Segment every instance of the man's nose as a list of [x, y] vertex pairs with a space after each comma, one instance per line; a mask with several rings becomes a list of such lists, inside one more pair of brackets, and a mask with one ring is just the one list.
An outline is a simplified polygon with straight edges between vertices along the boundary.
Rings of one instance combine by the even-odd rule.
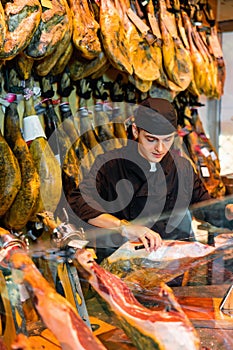
[[159, 140], [158, 140], [155, 146], [156, 151], [161, 152], [163, 149], [163, 142]]

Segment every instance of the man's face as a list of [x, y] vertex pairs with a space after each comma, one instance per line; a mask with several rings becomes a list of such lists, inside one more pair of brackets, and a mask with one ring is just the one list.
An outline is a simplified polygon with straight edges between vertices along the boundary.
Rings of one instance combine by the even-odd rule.
[[167, 154], [173, 143], [174, 142], [175, 132], [168, 135], [154, 135], [142, 129], [137, 129], [136, 125], [133, 125], [133, 131], [134, 137], [138, 139], [138, 150], [139, 154], [150, 162], [152, 162], [157, 163], [161, 161], [163, 157]]

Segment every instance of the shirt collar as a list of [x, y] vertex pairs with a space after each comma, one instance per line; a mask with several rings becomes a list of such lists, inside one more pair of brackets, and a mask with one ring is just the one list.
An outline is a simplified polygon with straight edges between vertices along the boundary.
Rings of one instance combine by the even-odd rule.
[[150, 162], [150, 172], [156, 172], [157, 168], [157, 164], [154, 162]]

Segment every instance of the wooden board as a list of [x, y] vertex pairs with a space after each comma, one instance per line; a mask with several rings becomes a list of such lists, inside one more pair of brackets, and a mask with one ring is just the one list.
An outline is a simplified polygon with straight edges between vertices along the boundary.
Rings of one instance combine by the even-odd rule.
[[[93, 328], [93, 332], [99, 339], [108, 350], [136, 350], [136, 346], [135, 348], [130, 340], [123, 331], [117, 327], [112, 325], [97, 318], [92, 316], [90, 316], [90, 322]], [[100, 326], [96, 329], [95, 331], [95, 326]]]
[[[51, 331], [47, 329], [44, 329], [40, 334], [36, 335], [36, 330], [34, 331], [35, 335], [29, 337], [29, 341], [32, 348], [32, 350], [47, 349], [56, 350], [61, 349], [61, 347], [58, 341]], [[115, 331], [117, 328], [95, 317], [90, 316], [90, 322], [93, 327], [93, 333], [97, 336]]]
[[30, 336], [29, 338], [29, 342], [32, 350], [37, 350], [46, 349], [53, 350], [57, 350], [61, 349], [61, 347], [59, 343], [53, 334], [53, 333], [46, 329], [40, 335], [36, 336]]
[[97, 336], [101, 334], [106, 333], [108, 332], [116, 329], [116, 327], [97, 318], [93, 316], [91, 316], [89, 317], [90, 321], [93, 331], [93, 333]]
[[100, 340], [108, 350], [135, 350], [137, 349], [126, 335], [121, 329], [115, 328], [115, 329], [105, 333], [99, 335], [98, 337]]
[[178, 297], [178, 301], [184, 311], [195, 327], [203, 327], [215, 329], [217, 328], [233, 330], [233, 318], [228, 315], [223, 313], [219, 308], [222, 300], [222, 298], [214, 298], [192, 297]]

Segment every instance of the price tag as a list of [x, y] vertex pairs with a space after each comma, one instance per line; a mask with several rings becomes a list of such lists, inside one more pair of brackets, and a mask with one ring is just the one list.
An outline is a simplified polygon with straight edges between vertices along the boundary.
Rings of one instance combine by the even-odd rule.
[[26, 142], [32, 141], [37, 138], [41, 137], [46, 138], [44, 130], [39, 119], [37, 115], [33, 115], [23, 118], [23, 128], [24, 138]]
[[201, 150], [202, 154], [206, 157], [208, 157], [210, 154], [209, 150], [205, 147], [201, 148]]
[[203, 177], [210, 177], [210, 175], [209, 171], [207, 167], [201, 167], [201, 172]]
[[217, 156], [214, 151], [211, 151], [210, 154], [213, 161], [217, 160]]

